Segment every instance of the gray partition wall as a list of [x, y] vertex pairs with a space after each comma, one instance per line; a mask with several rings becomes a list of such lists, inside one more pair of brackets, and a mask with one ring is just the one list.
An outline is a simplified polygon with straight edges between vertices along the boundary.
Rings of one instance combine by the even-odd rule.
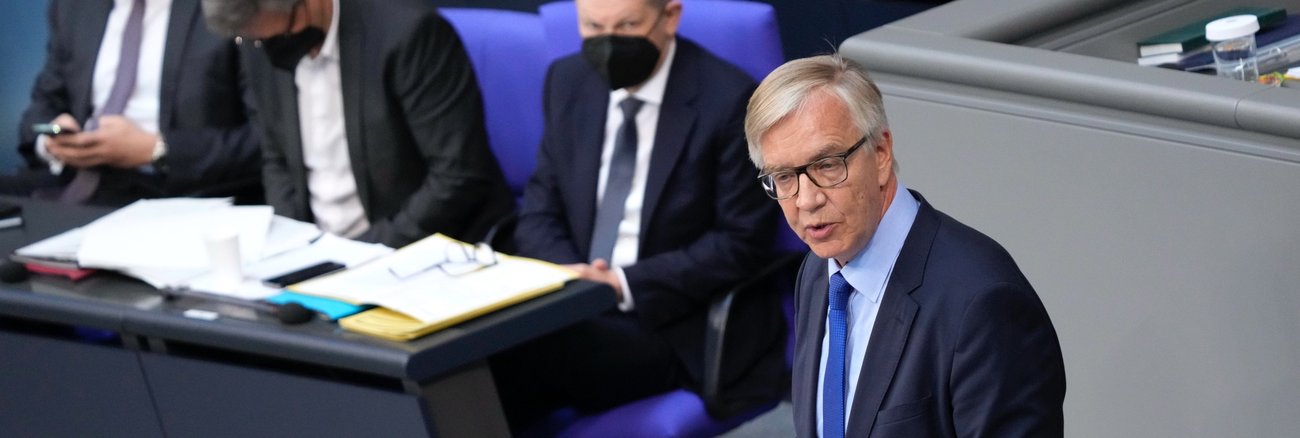
[[[840, 50], [870, 69], [884, 92], [903, 183], [923, 193], [934, 205], [997, 239], [1013, 254], [1042, 297], [1060, 334], [1067, 366], [1066, 431], [1069, 437], [1188, 436], [1297, 436], [1300, 432], [1300, 89], [1274, 88], [1188, 73], [1136, 66], [1135, 40], [1241, 3], [1225, 1], [1128, 1], [961, 0], [849, 39]], [[1300, 14], [1300, 1], [1258, 1], [1249, 4], [1282, 6]]]

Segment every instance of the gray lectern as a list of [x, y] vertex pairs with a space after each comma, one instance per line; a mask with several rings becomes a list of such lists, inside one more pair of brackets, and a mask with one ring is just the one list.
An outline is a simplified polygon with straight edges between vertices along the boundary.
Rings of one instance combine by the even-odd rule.
[[[1279, 88], [1135, 65], [1136, 40], [1242, 3], [1226, 1], [1008, 0], [960, 0], [848, 39], [840, 50], [872, 71], [884, 91], [903, 183], [924, 193], [933, 204], [992, 236], [1009, 249], [1040, 293], [1060, 334], [1067, 368], [1066, 431], [1073, 437], [1152, 436], [1294, 436], [1300, 429], [1300, 187], [1300, 89]], [[1283, 6], [1300, 14], [1300, 1], [1248, 1], [1248, 5]]]

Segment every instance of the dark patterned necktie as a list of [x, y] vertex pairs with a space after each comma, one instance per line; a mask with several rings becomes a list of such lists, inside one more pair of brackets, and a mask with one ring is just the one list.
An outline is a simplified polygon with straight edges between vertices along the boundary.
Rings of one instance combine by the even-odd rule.
[[[145, 0], [134, 0], [123, 33], [120, 54], [113, 85], [105, 104], [85, 123], [84, 130], [89, 131], [96, 129], [98, 125], [98, 117], [103, 115], [120, 114], [124, 111], [135, 86], [143, 31], [143, 17], [145, 10]], [[95, 191], [99, 183], [101, 174], [97, 168], [78, 169], [76, 175], [59, 197], [60, 202], [71, 204], [81, 204], [86, 202]]]
[[644, 102], [633, 97], [629, 97], [620, 103], [624, 117], [615, 139], [614, 151], [610, 161], [603, 198], [598, 208], [589, 255], [589, 262], [600, 258], [610, 262], [614, 245], [618, 236], [618, 229], [626, 209], [626, 201], [631, 189], [636, 162], [638, 135], [635, 117]]
[[823, 428], [821, 436], [825, 438], [843, 438], [845, 434], [846, 369], [845, 364], [845, 353], [847, 337], [848, 302], [853, 289], [843, 277], [842, 273], [838, 272], [831, 276], [828, 294], [829, 302], [828, 318], [829, 322], [829, 350], [823, 385]]

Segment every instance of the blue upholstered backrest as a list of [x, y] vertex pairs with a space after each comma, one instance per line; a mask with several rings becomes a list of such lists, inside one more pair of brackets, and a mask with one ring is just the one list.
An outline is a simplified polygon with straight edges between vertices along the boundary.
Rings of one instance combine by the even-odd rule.
[[[734, 64], [759, 81], [784, 61], [779, 31], [774, 10], [769, 4], [736, 0], [685, 0], [683, 4], [682, 20], [678, 30], [679, 35], [695, 41], [716, 55]], [[572, 1], [561, 1], [542, 5], [539, 9], [545, 28], [546, 37], [550, 58], [555, 59], [577, 52], [581, 46], [575, 6]]]
[[463, 41], [473, 64], [483, 98], [486, 123], [490, 144], [501, 166], [510, 187], [518, 200], [535, 166], [536, 154], [543, 127], [541, 95], [545, 73], [549, 63], [544, 32], [540, 18], [535, 14], [504, 10], [461, 8], [440, 8], [441, 14], [450, 21]]

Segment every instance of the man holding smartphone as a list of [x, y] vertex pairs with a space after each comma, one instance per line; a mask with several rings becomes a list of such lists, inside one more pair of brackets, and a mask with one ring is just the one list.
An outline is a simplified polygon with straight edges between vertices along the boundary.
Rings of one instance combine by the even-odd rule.
[[19, 150], [29, 165], [25, 173], [4, 178], [1, 191], [11, 194], [32, 195], [74, 203], [121, 206], [137, 199], [179, 196], [234, 196], [247, 203], [261, 200], [259, 138], [252, 124], [253, 109], [244, 87], [239, 60], [234, 44], [207, 31], [201, 21], [199, 0], [53, 0], [49, 9], [50, 36], [45, 64], [32, 90], [32, 101], [21, 119]]

